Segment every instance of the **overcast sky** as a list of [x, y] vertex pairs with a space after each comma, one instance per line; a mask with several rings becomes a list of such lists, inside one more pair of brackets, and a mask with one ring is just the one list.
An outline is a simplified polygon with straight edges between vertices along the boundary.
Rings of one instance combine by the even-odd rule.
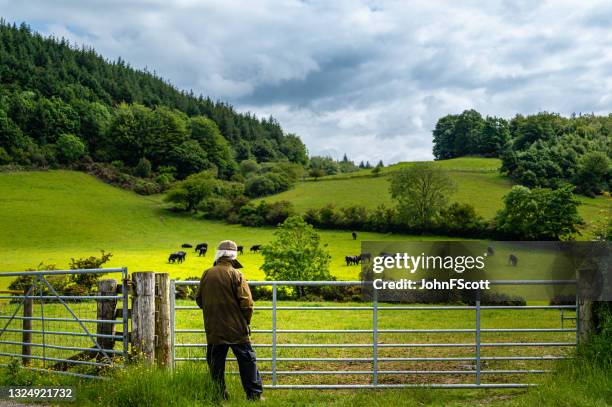
[[25, 21], [40, 33], [66, 37], [75, 43], [91, 45], [108, 59], [121, 57], [137, 68], [147, 67], [179, 87], [233, 103], [239, 110], [277, 118], [285, 130], [299, 134], [312, 154], [327, 154], [337, 158], [346, 152], [351, 159], [390, 162], [431, 159], [431, 131], [438, 117], [473, 107], [484, 114], [512, 117], [516, 112], [529, 113], [545, 110], [569, 114], [573, 112], [609, 113], [612, 109], [612, 1], [539, 1], [535, 0], [501, 1], [309, 1], [296, 1], [94, 0], [14, 1], [0, 0], [0, 15], [9, 21]]

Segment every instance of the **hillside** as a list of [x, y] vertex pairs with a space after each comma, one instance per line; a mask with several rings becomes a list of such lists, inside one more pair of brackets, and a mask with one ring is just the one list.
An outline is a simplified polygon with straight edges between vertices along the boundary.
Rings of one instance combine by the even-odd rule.
[[[207, 221], [164, 210], [159, 197], [144, 197], [108, 185], [84, 173], [59, 170], [57, 171], [0, 173], [0, 254], [0, 271], [21, 270], [35, 267], [41, 262], [66, 268], [70, 258], [97, 255], [101, 249], [114, 253], [110, 266], [128, 266], [131, 272], [151, 270], [170, 273], [172, 277], [184, 278], [198, 275], [212, 263], [211, 251], [205, 258], [199, 258], [190, 252], [184, 265], [167, 264], [168, 254], [179, 249], [182, 243], [208, 242], [212, 247], [221, 240], [232, 239], [247, 248], [241, 259], [247, 279], [261, 279], [265, 276], [259, 269], [262, 259], [261, 255], [248, 253], [249, 245], [266, 243], [273, 237], [273, 228], [250, 228], [211, 221]], [[392, 240], [396, 239], [423, 240], [423, 237], [360, 233], [360, 241], [353, 241], [349, 233], [341, 231], [321, 231], [322, 239], [332, 254], [332, 274], [341, 279], [357, 279], [360, 268], [356, 266], [346, 267], [343, 256], [359, 253], [361, 240]], [[0, 279], [0, 288], [7, 282]], [[442, 239], [428, 236], [426, 240]]]
[[[85, 154], [99, 162], [121, 161], [132, 168], [143, 158], [151, 161], [154, 171], [161, 167], [173, 166], [175, 173], [181, 177], [215, 166], [224, 177], [230, 177], [239, 161], [250, 158], [259, 161], [287, 160], [302, 163], [307, 160], [305, 147], [297, 136], [284, 133], [279, 123], [274, 118], [260, 119], [248, 113], [237, 113], [231, 105], [180, 90], [150, 71], [133, 69], [123, 58], [111, 62], [84, 44], [80, 49], [64, 39], [46, 38], [34, 32], [25, 23], [18, 27], [0, 20], [0, 164], [15, 164], [44, 167], [60, 164], [72, 164]], [[82, 148], [66, 150], [59, 141], [66, 135], [75, 136], [70, 145], [82, 143]]]
[[[293, 189], [263, 199], [270, 202], [281, 200], [287, 200], [293, 203], [298, 211], [302, 212], [310, 208], [319, 208], [329, 203], [333, 203], [338, 207], [357, 205], [373, 208], [382, 203], [388, 205], [393, 205], [389, 192], [388, 176], [395, 170], [415, 163], [399, 163], [383, 169], [378, 177], [372, 175], [371, 170], [361, 170], [354, 173], [323, 177], [317, 180], [307, 180], [298, 184]], [[432, 162], [437, 166], [446, 169], [458, 188], [450, 199], [473, 205], [478, 213], [487, 219], [493, 218], [497, 210], [501, 208], [503, 196], [508, 193], [513, 184], [511, 180], [498, 172], [501, 161], [493, 158], [483, 158], [466, 157]], [[612, 199], [601, 196], [593, 198], [578, 196], [582, 204], [579, 208], [580, 213], [587, 223], [583, 238], [588, 239], [590, 224], [601, 216], [601, 211], [612, 211]]]

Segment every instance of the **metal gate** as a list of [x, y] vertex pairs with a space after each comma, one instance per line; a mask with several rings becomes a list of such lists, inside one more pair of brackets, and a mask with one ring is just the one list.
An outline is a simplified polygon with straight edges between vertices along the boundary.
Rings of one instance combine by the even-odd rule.
[[[7, 366], [11, 363], [19, 363], [25, 368], [81, 377], [98, 378], [103, 370], [121, 365], [128, 352], [128, 310], [127, 268], [110, 268], [103, 269], [36, 271], [0, 273], [0, 287], [7, 287], [12, 279], [19, 279], [18, 290], [0, 290], [0, 365]], [[123, 282], [120, 293], [111, 295], [101, 295], [79, 292], [78, 277], [107, 274], [111, 277], [115, 276]], [[120, 318], [98, 319], [101, 305], [110, 302], [114, 305], [121, 304]], [[122, 332], [114, 332], [117, 325], [122, 325]]]
[[[252, 333], [253, 346], [258, 349], [258, 365], [270, 367], [261, 371], [266, 388], [298, 389], [387, 388], [412, 387], [468, 388], [513, 388], [534, 386], [543, 373], [551, 372], [552, 362], [570, 357], [568, 353], [578, 343], [578, 328], [568, 326], [567, 320], [577, 321], [577, 305], [481, 305], [479, 300], [473, 305], [398, 305], [378, 303], [375, 289], [372, 302], [349, 306], [335, 303], [293, 306], [277, 301], [280, 286], [361, 286], [361, 281], [250, 281], [249, 286], [268, 286], [272, 288], [271, 305], [256, 305]], [[176, 291], [197, 286], [199, 281], [171, 281], [171, 316], [174, 363], [205, 361], [205, 339], [200, 310], [191, 300], [175, 300]], [[576, 285], [574, 280], [502, 280], [491, 281], [491, 285]], [[324, 327], [329, 316], [329, 324], [343, 325], [343, 329], [314, 329], [310, 326], [295, 328], [290, 313], [296, 311], [307, 317], [302, 317]], [[398, 323], [417, 321], [419, 316], [451, 325], [447, 327], [407, 329]], [[341, 314], [346, 311], [363, 316], [363, 323], [353, 327], [360, 318], [352, 318], [352, 322], [341, 324]], [[492, 316], [510, 326], [486, 327]], [[327, 341], [329, 335], [350, 339], [345, 342]], [[308, 358], [297, 354], [301, 351], [317, 351]], [[289, 318], [277, 319], [277, 313], [287, 311]], [[324, 369], [310, 369], [311, 364], [325, 366]], [[414, 337], [423, 337], [419, 342], [409, 341]], [[279, 324], [290, 325], [290, 328], [278, 328]], [[279, 364], [293, 368], [278, 369]], [[316, 320], [311, 313], [321, 313]], [[468, 327], [456, 325], [469, 322]], [[570, 311], [576, 318], [566, 316]], [[285, 383], [279, 383], [281, 377], [285, 378]], [[231, 374], [237, 374], [235, 366]]]

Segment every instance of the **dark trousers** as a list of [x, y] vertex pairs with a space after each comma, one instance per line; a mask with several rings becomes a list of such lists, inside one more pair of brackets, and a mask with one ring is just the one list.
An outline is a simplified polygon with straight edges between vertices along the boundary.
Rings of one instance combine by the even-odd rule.
[[209, 344], [207, 348], [207, 361], [213, 381], [216, 383], [221, 394], [225, 394], [225, 386], [224, 373], [227, 354], [230, 347], [237, 359], [242, 385], [246, 394], [248, 399], [259, 399], [263, 390], [262, 380], [256, 365], [256, 355], [250, 343], [243, 344], [233, 344], [213, 345]]

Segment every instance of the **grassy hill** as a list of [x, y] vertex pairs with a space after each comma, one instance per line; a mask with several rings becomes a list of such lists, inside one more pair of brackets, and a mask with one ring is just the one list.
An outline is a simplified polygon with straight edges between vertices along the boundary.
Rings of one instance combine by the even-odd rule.
[[[378, 176], [373, 176], [371, 170], [363, 170], [353, 173], [323, 177], [315, 181], [310, 179], [300, 183], [293, 189], [264, 199], [271, 202], [281, 200], [287, 200], [293, 203], [298, 211], [302, 212], [310, 208], [318, 208], [332, 202], [338, 207], [354, 205], [362, 205], [369, 208], [374, 208], [380, 204], [392, 205], [393, 203], [389, 194], [389, 175], [401, 168], [415, 164], [408, 162], [385, 167]], [[440, 161], [434, 161], [433, 164], [448, 171], [451, 178], [455, 181], [458, 188], [450, 199], [473, 205], [478, 213], [487, 219], [491, 219], [502, 206], [502, 200], [512, 187], [512, 181], [498, 172], [501, 163], [500, 159], [490, 158], [465, 157]], [[589, 229], [593, 221], [601, 217], [601, 211], [612, 211], [612, 199], [603, 197], [591, 198], [580, 197], [582, 204], [578, 210], [586, 222], [583, 238], [588, 239], [590, 235]]]
[[[184, 214], [173, 213], [164, 209], [159, 197], [144, 197], [107, 185], [83, 172], [61, 171], [4, 173], [0, 174], [0, 260], [0, 271], [17, 271], [35, 267], [41, 262], [65, 268], [72, 257], [81, 257], [99, 254], [100, 248], [114, 253], [110, 266], [127, 266], [132, 271], [148, 271], [169, 272], [172, 277], [184, 278], [198, 275], [212, 263], [211, 250], [205, 259], [189, 253], [185, 263], [177, 265], [167, 263], [168, 254], [179, 249], [182, 243], [208, 242], [212, 247], [222, 239], [232, 239], [248, 248], [241, 260], [248, 279], [261, 279], [265, 276], [259, 269], [262, 259], [262, 255], [247, 253], [250, 245], [268, 242], [273, 236], [273, 228], [250, 228], [218, 222], [206, 221]], [[332, 273], [341, 279], [357, 279], [359, 271], [358, 266], [346, 267], [343, 256], [360, 253], [360, 241], [353, 241], [349, 233], [341, 231], [321, 231], [322, 238], [332, 254]], [[406, 236], [360, 233], [360, 240], [391, 240], [398, 239], [423, 240], [421, 236]], [[7, 282], [0, 280], [0, 289]], [[426, 237], [433, 240], [441, 237]]]

